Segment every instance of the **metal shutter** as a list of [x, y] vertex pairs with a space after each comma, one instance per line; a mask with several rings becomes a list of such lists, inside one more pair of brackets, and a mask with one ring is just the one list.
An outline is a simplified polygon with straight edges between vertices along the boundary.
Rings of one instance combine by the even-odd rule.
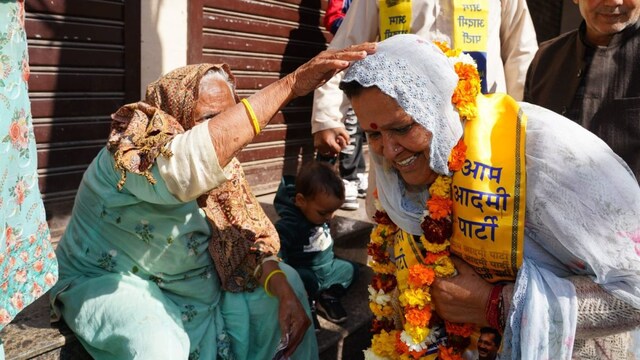
[[140, 28], [140, 3], [136, 1], [113, 0], [92, 1], [58, 0], [54, 1], [26, 0], [26, 28], [28, 40], [31, 72], [29, 86], [34, 128], [38, 150], [39, 185], [42, 192], [53, 237], [58, 236], [64, 226], [83, 173], [98, 151], [105, 145], [110, 123], [110, 114], [125, 103], [137, 100], [139, 96]]
[[[189, 63], [207, 62], [212, 63], [228, 63], [236, 76], [239, 97], [246, 97], [287, 74], [324, 49], [331, 35], [322, 27], [322, 17], [327, 4], [327, 0], [287, 0], [273, 1], [227, 0], [197, 0], [189, 2]], [[238, 156], [255, 193], [264, 193], [272, 191], [276, 188], [282, 174], [295, 174], [301, 160], [311, 158], [313, 154], [313, 145], [310, 126], [312, 95], [295, 100], [273, 118], [268, 126]]]

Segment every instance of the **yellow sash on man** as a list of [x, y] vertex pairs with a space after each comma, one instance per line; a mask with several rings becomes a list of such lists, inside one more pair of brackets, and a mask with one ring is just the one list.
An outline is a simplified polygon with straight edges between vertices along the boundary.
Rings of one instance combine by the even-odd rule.
[[379, 40], [382, 41], [394, 35], [410, 33], [410, 28], [412, 17], [412, 13], [411, 0], [379, 0]]
[[452, 180], [453, 220], [453, 235], [450, 248], [453, 253], [461, 257], [475, 269], [487, 281], [494, 282], [505, 280], [513, 281], [522, 262], [526, 197], [526, 177], [525, 154], [526, 118], [513, 98], [502, 94], [495, 94], [486, 96], [479, 95], [477, 99], [478, 117], [472, 121], [465, 122], [464, 142], [467, 146], [466, 159], [463, 168], [455, 173]]
[[487, 46], [489, 29], [489, 0], [453, 0], [454, 11], [453, 14], [453, 48], [459, 49], [472, 56], [476, 62], [481, 79], [482, 94], [489, 91], [486, 78], [487, 60]]

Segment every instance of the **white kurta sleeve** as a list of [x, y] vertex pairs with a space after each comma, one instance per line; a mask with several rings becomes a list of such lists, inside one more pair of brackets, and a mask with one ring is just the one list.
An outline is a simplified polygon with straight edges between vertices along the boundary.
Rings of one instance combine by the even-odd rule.
[[502, 13], [500, 33], [501, 45], [501, 54], [503, 62], [507, 88], [507, 93], [517, 100], [522, 100], [523, 96], [525, 79], [528, 68], [538, 48], [535, 29], [525, 0], [511, 0], [509, 1], [501, 1]]
[[[340, 49], [359, 43], [376, 40], [379, 20], [377, 0], [359, 0], [352, 3], [341, 25], [329, 46], [330, 49]], [[344, 127], [342, 121], [350, 105], [348, 100], [339, 88], [339, 84], [343, 74], [340, 73], [314, 92], [314, 101], [312, 111], [312, 133], [333, 128]]]
[[167, 145], [173, 154], [170, 158], [161, 156], [157, 158], [158, 169], [170, 192], [179, 199], [186, 202], [192, 200], [227, 181], [229, 177], [228, 172], [220, 166], [215, 149], [210, 138], [207, 121], [196, 126], [182, 134], [176, 135]]

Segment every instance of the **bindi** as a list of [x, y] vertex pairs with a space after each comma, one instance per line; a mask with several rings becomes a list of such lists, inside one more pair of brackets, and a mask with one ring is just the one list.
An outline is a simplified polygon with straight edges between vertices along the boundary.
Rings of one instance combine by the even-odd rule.
[[377, 130], [378, 127], [376, 123], [371, 123], [370, 125], [373, 130]]

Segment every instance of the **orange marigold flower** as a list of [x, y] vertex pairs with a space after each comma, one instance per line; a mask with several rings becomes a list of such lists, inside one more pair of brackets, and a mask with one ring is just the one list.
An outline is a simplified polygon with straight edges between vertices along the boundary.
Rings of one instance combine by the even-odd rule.
[[443, 360], [461, 360], [463, 359], [461, 355], [455, 352], [456, 351], [452, 348], [448, 348], [444, 346], [439, 346], [438, 359]]
[[427, 351], [426, 349], [418, 352], [410, 350], [406, 344], [401, 340], [401, 332], [397, 332], [399, 333], [396, 336], [396, 352], [399, 354], [409, 354], [412, 358], [416, 360], [421, 358], [426, 352]]
[[430, 217], [436, 220], [443, 218], [451, 214], [452, 210], [453, 203], [451, 199], [435, 196], [430, 198], [427, 202], [427, 206], [429, 211], [429, 217]]
[[445, 42], [435, 41], [434, 42], [434, 43], [442, 52], [446, 54], [450, 49], [446, 43]]
[[405, 307], [405, 318], [411, 325], [421, 327], [426, 327], [428, 324], [432, 313], [430, 307], [425, 307], [421, 309], [416, 307]]
[[[479, 79], [479, 74], [477, 69], [475, 65], [461, 62], [459, 62], [454, 65], [454, 69], [458, 75], [460, 80], [472, 80]], [[479, 88], [476, 89], [479, 91]]]
[[454, 68], [460, 79], [456, 87], [452, 96], [452, 102], [457, 108], [461, 118], [468, 120], [472, 120], [476, 118], [477, 112], [477, 107], [475, 106], [476, 98], [480, 91], [480, 80], [477, 68], [473, 65], [460, 62], [455, 64]]
[[478, 116], [477, 111], [477, 107], [472, 103], [466, 103], [468, 104], [461, 105], [457, 107], [459, 112], [460, 118], [469, 121], [474, 121], [477, 117]]
[[466, 159], [466, 155], [467, 147], [462, 138], [458, 143], [452, 150], [449, 161], [449, 169], [452, 171], [459, 171], [462, 167]]
[[428, 264], [435, 264], [440, 258], [451, 255], [449, 251], [444, 251], [436, 253], [428, 252], [427, 253], [425, 257], [425, 263]]
[[415, 288], [418, 288], [431, 285], [433, 282], [435, 277], [435, 273], [433, 269], [425, 266], [421, 264], [413, 265], [409, 270], [408, 281], [409, 285]]
[[452, 98], [452, 102], [456, 105], [458, 109], [463, 106], [470, 104], [475, 104], [475, 89], [476, 85], [474, 81], [464, 80], [460, 80], [459, 84], [454, 91]]
[[469, 323], [454, 323], [445, 321], [445, 327], [447, 332], [454, 335], [458, 335], [462, 337], [469, 337], [474, 331], [476, 325]]

